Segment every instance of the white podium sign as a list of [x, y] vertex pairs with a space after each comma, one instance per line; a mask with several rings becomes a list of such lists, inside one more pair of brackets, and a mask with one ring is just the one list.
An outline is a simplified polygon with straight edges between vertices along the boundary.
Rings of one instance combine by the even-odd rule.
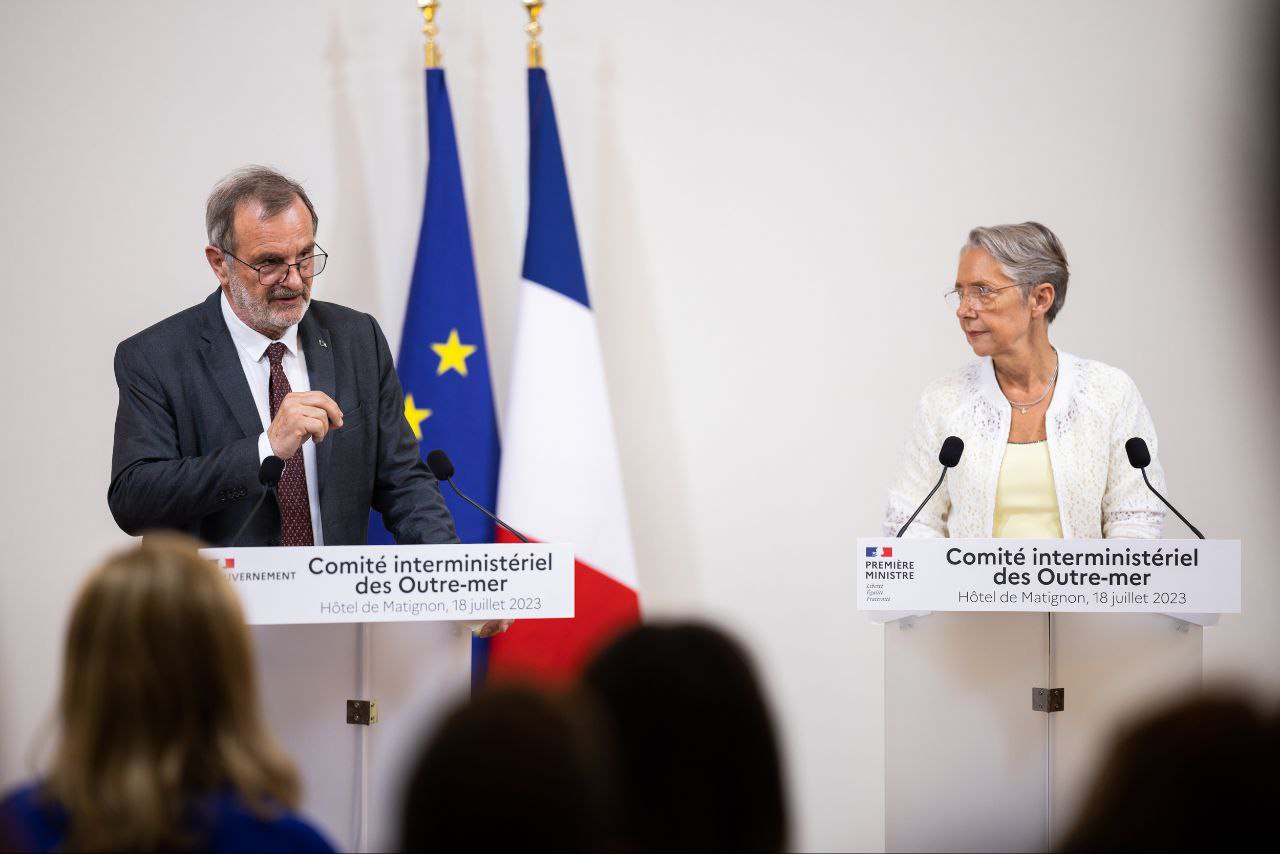
[[1119, 540], [902, 539], [858, 538], [857, 609], [876, 611], [981, 611], [1238, 613], [1240, 609], [1240, 540]]
[[200, 552], [218, 563], [235, 588], [245, 609], [249, 625], [457, 620], [483, 620], [573, 617], [574, 613], [574, 553], [570, 544], [525, 544], [449, 544], [418, 546], [355, 546], [210, 548]]

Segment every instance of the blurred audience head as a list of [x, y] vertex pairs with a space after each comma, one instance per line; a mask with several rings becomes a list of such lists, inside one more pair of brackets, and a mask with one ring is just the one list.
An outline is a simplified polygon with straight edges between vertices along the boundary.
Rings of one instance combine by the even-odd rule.
[[581, 697], [554, 695], [521, 685], [506, 685], [484, 690], [450, 714], [426, 745], [411, 776], [402, 804], [401, 851], [579, 851], [616, 850], [612, 830], [615, 808], [613, 770], [592, 706]]
[[1210, 850], [1256, 842], [1268, 836], [1275, 799], [1274, 771], [1280, 759], [1280, 721], [1238, 696], [1222, 695], [1187, 700], [1122, 729], [1074, 827], [1061, 846], [1062, 851], [1135, 850]]
[[600, 652], [584, 674], [584, 686], [594, 694], [613, 729], [622, 779], [622, 831], [628, 841], [648, 851], [779, 851], [786, 845], [787, 819], [780, 757], [772, 722], [760, 685], [744, 650], [724, 633], [702, 624], [643, 625], [622, 635]]
[[239, 793], [250, 807], [293, 807], [297, 798], [297, 777], [291, 763], [269, 736], [260, 716], [251, 645], [240, 605], [223, 572], [198, 554], [196, 542], [177, 535], [149, 535], [141, 544], [111, 557], [88, 578], [74, 606], [66, 639], [59, 714], [61, 730], [47, 789], [69, 816], [68, 850], [143, 850], [191, 848], [189, 808], [193, 797], [229, 790]]

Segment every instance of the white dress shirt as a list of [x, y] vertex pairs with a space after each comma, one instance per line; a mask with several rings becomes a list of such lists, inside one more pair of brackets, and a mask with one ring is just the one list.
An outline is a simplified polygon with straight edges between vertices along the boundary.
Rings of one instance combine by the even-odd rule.
[[[264, 429], [258, 443], [260, 461], [274, 454], [266, 431], [271, 423], [269, 391], [270, 363], [266, 356], [266, 350], [273, 341], [250, 327], [237, 317], [224, 292], [220, 298], [223, 317], [232, 338]], [[287, 349], [282, 361], [282, 368], [293, 392], [309, 391], [311, 387], [304, 354], [298, 345], [297, 336], [298, 328], [296, 324], [287, 328], [279, 340]], [[324, 546], [319, 503], [318, 480], [314, 443], [309, 437], [301, 446], [315, 546]]]

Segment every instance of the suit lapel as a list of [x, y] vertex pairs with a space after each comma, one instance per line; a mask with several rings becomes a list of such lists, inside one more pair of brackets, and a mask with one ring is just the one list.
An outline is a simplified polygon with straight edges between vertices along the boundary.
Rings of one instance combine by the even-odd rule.
[[[323, 392], [336, 402], [338, 398], [332, 344], [328, 330], [314, 320], [314, 304], [300, 322], [298, 332], [299, 344], [305, 356], [311, 389]], [[326, 486], [329, 480], [329, 468], [334, 440], [330, 437], [316, 446], [316, 465], [322, 521], [330, 516], [324, 505]]]
[[207, 368], [227, 405], [246, 437], [262, 433], [262, 426], [258, 411], [229, 331], [222, 316], [219, 290], [203, 303], [203, 354]]

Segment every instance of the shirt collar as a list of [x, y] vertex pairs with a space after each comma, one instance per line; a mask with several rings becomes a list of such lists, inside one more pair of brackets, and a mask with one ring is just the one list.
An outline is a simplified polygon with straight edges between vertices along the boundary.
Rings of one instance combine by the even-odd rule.
[[[275, 341], [248, 326], [234, 312], [224, 292], [220, 296], [220, 303], [224, 320], [235, 344], [247, 354], [255, 363], [264, 357], [267, 347]], [[294, 324], [286, 329], [278, 341], [284, 345], [289, 353], [297, 357], [297, 342], [298, 324]]]

